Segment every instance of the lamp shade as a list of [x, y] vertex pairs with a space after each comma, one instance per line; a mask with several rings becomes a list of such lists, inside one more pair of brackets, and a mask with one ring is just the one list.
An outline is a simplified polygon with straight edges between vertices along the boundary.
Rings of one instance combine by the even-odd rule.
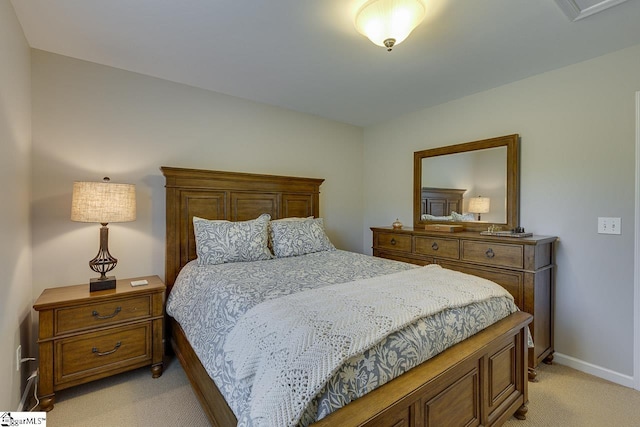
[[356, 28], [359, 32], [367, 37], [375, 44], [379, 46], [386, 47], [391, 51], [391, 47], [400, 43], [406, 39], [413, 30], [421, 23], [425, 16], [425, 8], [423, 4], [420, 0], [370, 0], [361, 7], [356, 16], [355, 23]]
[[131, 184], [121, 184], [106, 182], [74, 182], [73, 189], [71, 216], [71, 221], [84, 222], [108, 223], [119, 222], [127, 222], [136, 220], [136, 204], [135, 185]]
[[478, 197], [470, 198], [468, 208], [468, 212], [481, 214], [484, 213], [488, 213], [490, 208], [490, 199], [487, 197]]

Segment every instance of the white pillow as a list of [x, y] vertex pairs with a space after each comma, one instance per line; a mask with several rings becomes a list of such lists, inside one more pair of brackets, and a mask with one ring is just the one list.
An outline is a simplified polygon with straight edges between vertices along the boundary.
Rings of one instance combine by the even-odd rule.
[[475, 221], [475, 214], [471, 213], [468, 213], [460, 214], [452, 210], [451, 214], [454, 221]]
[[268, 232], [268, 226], [270, 218], [270, 214], [263, 214], [255, 220], [235, 222], [215, 220], [208, 220], [193, 216], [194, 231], [196, 243], [197, 262], [199, 266], [208, 265], [214, 265], [223, 263], [248, 261], [265, 260], [274, 258], [267, 246]]
[[421, 217], [422, 220], [428, 220], [447, 221], [452, 221], [452, 217], [450, 216], [436, 216], [429, 214], [423, 214]]
[[271, 221], [270, 226], [270, 236], [272, 244], [272, 248], [275, 256], [279, 258], [302, 255], [317, 252], [335, 250], [334, 246], [327, 237], [325, 232], [322, 218], [317, 218], [301, 219], [297, 218], [295, 219]]

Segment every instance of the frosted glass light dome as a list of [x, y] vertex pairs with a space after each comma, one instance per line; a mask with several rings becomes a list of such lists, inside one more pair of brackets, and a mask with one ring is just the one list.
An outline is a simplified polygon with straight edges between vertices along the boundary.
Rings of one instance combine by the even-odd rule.
[[421, 23], [425, 16], [425, 8], [423, 4], [420, 0], [371, 0], [364, 4], [360, 9], [356, 15], [355, 24], [356, 28], [359, 32], [367, 37], [375, 44], [379, 46], [386, 47], [388, 51], [391, 51], [392, 47], [404, 41], [415, 28]]

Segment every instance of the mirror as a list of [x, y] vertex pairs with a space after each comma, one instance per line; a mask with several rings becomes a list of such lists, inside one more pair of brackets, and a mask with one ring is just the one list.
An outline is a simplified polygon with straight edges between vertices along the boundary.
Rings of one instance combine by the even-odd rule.
[[414, 152], [414, 229], [424, 229], [425, 224], [434, 223], [459, 224], [467, 230], [476, 231], [487, 230], [490, 225], [500, 226], [504, 230], [509, 230], [519, 226], [519, 136], [515, 134], [506, 136]]

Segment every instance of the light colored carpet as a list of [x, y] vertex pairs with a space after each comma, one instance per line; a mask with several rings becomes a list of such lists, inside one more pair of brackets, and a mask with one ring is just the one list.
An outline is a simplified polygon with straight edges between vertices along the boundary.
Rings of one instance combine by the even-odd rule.
[[[166, 363], [162, 378], [152, 379], [149, 367], [140, 369], [58, 392], [54, 409], [46, 415], [48, 427], [174, 426], [204, 427], [210, 425], [178, 361], [174, 359]], [[561, 365], [540, 365], [538, 372], [539, 383], [529, 383], [530, 402], [526, 421], [512, 419], [505, 423], [506, 427], [553, 426], [572, 427], [586, 427], [590, 426], [625, 427], [640, 426], [640, 392], [608, 382]]]
[[162, 377], [153, 380], [149, 366], [57, 392], [54, 408], [47, 415], [47, 427], [101, 427], [124, 426], [129, 427], [174, 426], [209, 427], [209, 422], [198, 401], [178, 360], [172, 359], [165, 362], [165, 368]]
[[529, 401], [527, 419], [522, 421], [512, 418], [504, 425], [508, 427], [552, 426], [573, 427], [631, 427], [640, 426], [640, 391], [633, 390], [558, 364], [549, 365], [541, 364], [538, 368], [538, 382], [529, 382]]

